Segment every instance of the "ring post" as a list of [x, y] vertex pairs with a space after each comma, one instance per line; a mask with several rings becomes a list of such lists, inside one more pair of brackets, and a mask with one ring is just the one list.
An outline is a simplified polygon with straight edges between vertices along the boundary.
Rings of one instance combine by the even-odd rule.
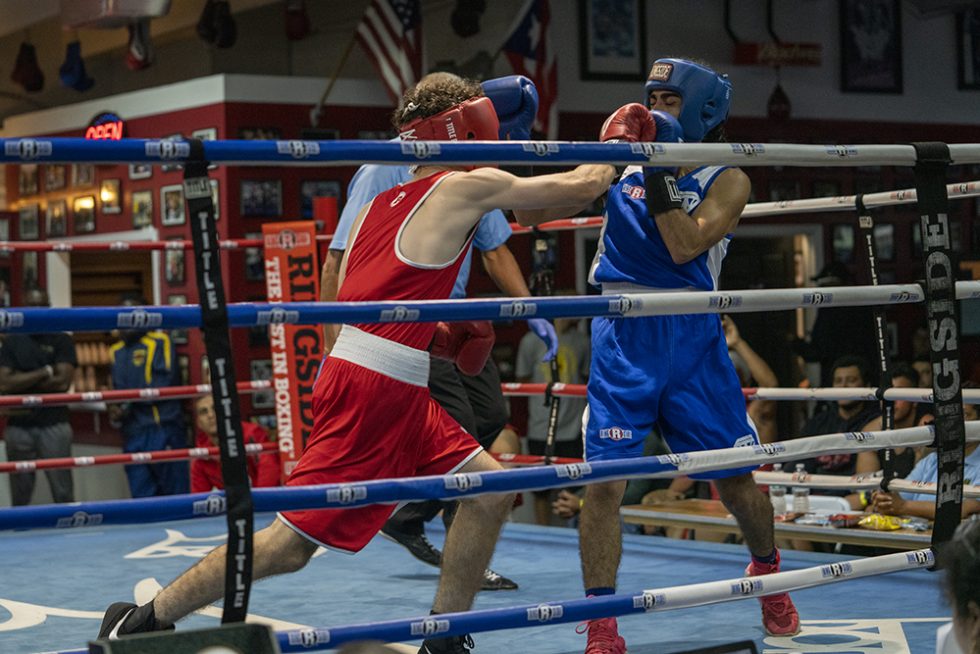
[[238, 393], [229, 335], [229, 325], [220, 259], [214, 207], [202, 141], [194, 139], [189, 142], [191, 150], [184, 172], [184, 193], [187, 201], [196, 263], [195, 267], [204, 337], [212, 379], [211, 388], [217, 422], [227, 513], [228, 535], [225, 570], [225, 588], [222, 623], [245, 622], [252, 576], [253, 536], [253, 507], [246, 462]]

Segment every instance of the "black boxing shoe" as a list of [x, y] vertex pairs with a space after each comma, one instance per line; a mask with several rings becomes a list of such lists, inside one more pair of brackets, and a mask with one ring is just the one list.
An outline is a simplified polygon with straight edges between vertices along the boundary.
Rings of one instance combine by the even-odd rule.
[[173, 630], [173, 625], [165, 626], [156, 619], [152, 602], [141, 606], [132, 603], [122, 602], [117, 602], [110, 605], [106, 611], [100, 628], [98, 640], [116, 640], [121, 636], [139, 633]]
[[484, 572], [481, 590], [486, 591], [511, 590], [518, 590], [518, 584], [512, 580], [503, 576], [488, 568]]
[[466, 634], [467, 635], [444, 638], [430, 639], [425, 640], [419, 650], [417, 654], [470, 654], [471, 650], [475, 647], [474, 642], [470, 635]]
[[424, 533], [414, 534], [402, 531], [392, 527], [391, 523], [386, 523], [381, 530], [381, 534], [388, 539], [405, 547], [411, 555], [424, 563], [436, 567], [441, 567], [441, 551], [428, 540]]

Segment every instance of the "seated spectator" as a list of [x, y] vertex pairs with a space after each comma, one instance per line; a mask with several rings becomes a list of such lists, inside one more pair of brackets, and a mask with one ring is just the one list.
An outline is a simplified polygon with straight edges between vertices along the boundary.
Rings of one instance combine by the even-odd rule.
[[[894, 428], [898, 429], [915, 427], [917, 423], [916, 403], [905, 401], [895, 401], [893, 405]], [[885, 450], [869, 451], [858, 453], [855, 470], [856, 474], [870, 474], [884, 469]], [[916, 450], [912, 448], [895, 448], [893, 461], [895, 476], [906, 477], [913, 469], [917, 461]], [[916, 388], [919, 376], [915, 370], [906, 364], [898, 364], [893, 367], [891, 376], [892, 380], [891, 386], [895, 388]], [[861, 431], [878, 431], [882, 429], [882, 417], [878, 416], [864, 426]]]
[[[590, 344], [589, 337], [577, 329], [578, 319], [561, 318], [554, 320], [559, 343], [556, 359], [559, 379], [553, 381], [569, 384], [582, 384], [587, 380], [590, 357]], [[586, 405], [585, 398], [561, 397], [559, 406], [555, 436], [554, 456], [581, 459], [583, 455], [582, 424], [582, 415]], [[518, 382], [543, 383], [551, 382], [551, 363], [544, 360], [548, 346], [530, 330], [520, 341], [515, 369], [515, 375]], [[539, 397], [530, 397], [528, 401], [528, 420], [527, 441], [529, 454], [544, 455], [551, 408]], [[537, 524], [546, 525], [550, 524], [549, 506], [556, 491], [545, 490], [533, 492], [535, 520]]]
[[[209, 394], [197, 399], [194, 405], [196, 425], [196, 447], [218, 446], [217, 422], [214, 407], [213, 397]], [[253, 487], [265, 487], [278, 486], [280, 482], [280, 463], [278, 453], [249, 455], [246, 460], [249, 478]], [[194, 459], [191, 464], [191, 492], [198, 493], [224, 488], [220, 459]], [[243, 443], [265, 443], [269, 440], [264, 429], [255, 423], [242, 422]]]
[[[903, 493], [876, 491], [872, 498], [870, 510], [887, 515], [905, 515], [926, 518], [931, 520], [935, 518], [935, 494], [930, 494], [901, 492]], [[938, 454], [934, 451], [921, 459], [905, 480], [936, 483], [938, 476]], [[980, 484], [980, 453], [977, 442], [967, 442], [965, 448], [964, 471], [964, 481], [968, 484]], [[980, 513], [980, 500], [963, 500], [963, 516]], [[976, 405], [963, 404], [964, 419], [970, 421], [979, 419]], [[963, 388], [976, 388], [976, 384], [965, 382]]]
[[[806, 423], [800, 432], [802, 437], [862, 430], [879, 412], [877, 402], [867, 402], [860, 400], [840, 400], [826, 406], [814, 414]], [[832, 386], [838, 388], [851, 388], [866, 387], [869, 378], [867, 363], [862, 357], [847, 355], [835, 361], [833, 365]], [[807, 472], [813, 474], [854, 475], [857, 458], [856, 454], [835, 454], [815, 457], [802, 462]], [[844, 495], [845, 491], [841, 492], [832, 494]]]
[[970, 654], [980, 651], [980, 519], [974, 518], [962, 523], [957, 529], [951, 541], [940, 550], [939, 557], [941, 565], [946, 571], [945, 579], [948, 597], [953, 610], [952, 632], [959, 647], [958, 650], [946, 641], [948, 634], [948, 625], [940, 628], [940, 633], [937, 639], [937, 654], [946, 654], [955, 651]]
[[922, 388], [932, 388], [933, 382], [932, 364], [928, 356], [915, 358], [910, 366], [918, 373], [918, 378], [916, 386]]

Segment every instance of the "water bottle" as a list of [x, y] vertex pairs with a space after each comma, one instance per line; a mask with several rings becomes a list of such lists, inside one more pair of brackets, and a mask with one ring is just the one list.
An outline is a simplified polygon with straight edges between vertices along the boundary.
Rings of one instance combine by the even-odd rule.
[[[804, 514], [809, 513], [809, 488], [801, 486], [796, 486], [793, 490], [793, 512]], [[796, 476], [798, 481], [804, 480], [807, 475], [804, 464], [796, 464]]]
[[[774, 484], [769, 486], [769, 497], [772, 504], [775, 515], [780, 515], [787, 512], [786, 495], [786, 487], [781, 485]], [[782, 472], [782, 464], [777, 463], [773, 465], [773, 472]]]

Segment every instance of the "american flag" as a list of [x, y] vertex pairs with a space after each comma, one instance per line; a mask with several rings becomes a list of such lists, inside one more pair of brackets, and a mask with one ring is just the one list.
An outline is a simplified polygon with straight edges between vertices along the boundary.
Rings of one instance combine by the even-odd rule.
[[406, 90], [417, 83], [422, 75], [422, 33], [420, 0], [372, 0], [356, 30], [356, 38], [374, 63], [391, 98], [397, 104]]
[[503, 46], [503, 50], [511, 63], [515, 73], [527, 76], [535, 82], [539, 96], [539, 108], [533, 129], [543, 134], [550, 140], [556, 140], [558, 131], [557, 108], [557, 65], [554, 50], [549, 48], [548, 39], [548, 32], [550, 24], [550, 13], [549, 0], [528, 0], [510, 36]]

